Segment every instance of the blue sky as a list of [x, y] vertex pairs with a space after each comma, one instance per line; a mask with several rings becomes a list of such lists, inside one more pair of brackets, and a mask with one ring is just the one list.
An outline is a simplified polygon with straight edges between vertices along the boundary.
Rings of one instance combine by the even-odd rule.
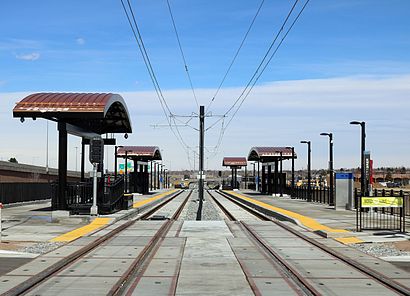
[[[210, 168], [219, 168], [223, 155], [246, 155], [252, 146], [263, 145], [282, 146], [295, 145], [300, 152], [299, 168], [304, 166], [304, 146], [298, 145], [299, 139], [312, 138], [315, 142], [313, 167], [326, 167], [326, 141], [316, 136], [324, 129], [335, 132], [335, 141], [339, 146], [336, 163], [340, 167], [358, 166], [358, 130], [345, 124], [351, 120], [366, 120], [368, 124], [368, 142], [375, 158], [375, 165], [410, 165], [406, 150], [410, 142], [402, 136], [407, 132], [410, 120], [408, 103], [410, 72], [410, 2], [405, 0], [353, 1], [311, 0], [306, 9], [225, 134], [221, 148], [216, 156], [208, 155]], [[165, 147], [164, 152], [174, 168], [190, 167], [185, 154], [168, 129], [152, 129], [152, 125], [165, 122], [158, 100], [153, 94], [153, 87], [119, 1], [6, 1], [1, 2], [0, 17], [0, 95], [2, 103], [0, 132], [10, 140], [0, 145], [0, 157], [7, 159], [22, 146], [17, 133], [44, 136], [40, 121], [27, 123], [22, 127], [10, 116], [14, 103], [29, 93], [42, 91], [111, 92], [122, 94], [130, 108], [135, 132], [125, 144], [136, 145], [151, 144]], [[170, 0], [190, 73], [200, 104], [208, 104], [261, 1], [204, 1]], [[157, 77], [173, 112], [187, 114], [197, 111], [190, 91], [165, 0], [140, 0], [132, 1], [137, 19]], [[293, 2], [285, 0], [266, 0], [247, 40], [211, 111], [222, 114], [239, 94], [262, 57]], [[24, 162], [43, 163], [44, 147], [39, 144], [29, 157], [23, 152], [16, 152]], [[197, 134], [191, 130], [181, 130], [189, 146], [196, 146]], [[219, 130], [217, 125], [207, 138], [210, 151], [217, 144]], [[73, 137], [70, 143], [72, 152], [79, 141]]]

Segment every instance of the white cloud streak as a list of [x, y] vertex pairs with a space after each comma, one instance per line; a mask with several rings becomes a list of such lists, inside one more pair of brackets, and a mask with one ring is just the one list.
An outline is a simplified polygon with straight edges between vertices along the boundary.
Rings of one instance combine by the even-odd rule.
[[85, 39], [80, 37], [81, 38], [77, 38], [76, 41], [76, 43], [79, 45], [84, 45], [86, 43]]
[[[311, 140], [313, 147], [313, 168], [325, 168], [327, 164], [327, 140], [318, 134], [322, 132], [333, 132], [335, 137], [335, 167], [355, 167], [359, 166], [360, 136], [359, 129], [348, 124], [352, 120], [364, 120], [367, 124], [367, 148], [371, 150], [376, 166], [410, 166], [407, 150], [410, 145], [410, 138], [405, 136], [410, 126], [410, 74], [392, 77], [346, 77], [323, 79], [273, 82], [256, 87], [242, 107], [228, 129], [218, 155], [205, 163], [211, 168], [220, 168], [222, 156], [246, 156], [252, 146], [295, 146], [298, 154], [297, 168], [306, 167], [306, 147], [299, 144], [299, 140]], [[188, 168], [188, 163], [185, 154], [168, 128], [153, 129], [150, 125], [167, 123], [154, 91], [142, 91], [140, 92], [118, 92], [124, 97], [130, 113], [134, 131], [126, 142], [120, 134], [117, 138], [119, 145], [159, 145], [163, 151], [166, 165], [170, 160], [172, 169]], [[41, 120], [34, 121], [28, 120], [22, 125], [18, 119], [13, 119], [11, 112], [15, 102], [21, 99], [30, 93], [0, 93], [0, 110], [5, 110], [0, 115], [0, 132], [5, 140], [0, 147], [1, 156], [6, 159], [18, 154], [22, 162], [30, 162], [34, 156], [38, 156], [38, 162], [44, 161], [44, 144], [34, 139], [44, 137], [44, 127]], [[197, 111], [189, 89], [181, 90], [164, 90], [164, 95], [172, 111], [179, 114], [190, 114]], [[222, 114], [241, 92], [242, 88], [224, 88], [213, 105], [212, 113]], [[197, 146], [198, 136], [196, 132], [187, 128], [181, 128], [181, 132], [188, 145]], [[205, 139], [205, 146], [214, 146], [218, 138], [218, 125], [208, 132]], [[200, 103], [206, 105], [207, 101], [214, 93], [215, 89], [196, 89]], [[38, 155], [27, 155], [27, 142], [32, 138], [30, 146]], [[77, 138], [71, 137], [69, 151], [74, 151], [74, 146], [78, 145]], [[53, 149], [50, 158], [57, 160], [57, 149]], [[206, 118], [206, 125], [210, 126], [215, 118]], [[74, 159], [70, 158], [69, 165], [71, 169], [75, 167]], [[195, 118], [190, 123], [197, 127], [199, 119]]]
[[36, 52], [32, 52], [34, 53], [24, 54], [16, 54], [15, 57], [20, 60], [30, 61], [34, 61], [39, 59], [40, 57], [40, 53]]

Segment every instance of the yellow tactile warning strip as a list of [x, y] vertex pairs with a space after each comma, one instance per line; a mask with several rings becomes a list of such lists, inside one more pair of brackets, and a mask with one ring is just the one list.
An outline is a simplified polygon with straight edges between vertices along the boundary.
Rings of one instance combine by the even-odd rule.
[[[273, 211], [280, 213], [297, 220], [303, 225], [313, 230], [313, 231], [317, 230], [321, 230], [326, 232], [335, 233], [348, 233], [349, 231], [342, 229], [337, 229], [329, 227], [319, 223], [315, 219], [287, 210], [270, 205], [248, 197], [233, 191], [226, 191], [230, 194], [242, 199], [246, 200], [260, 206]], [[355, 237], [346, 237], [344, 238], [335, 239], [345, 244], [362, 242], [361, 240]]]
[[50, 241], [57, 242], [68, 242], [72, 241], [89, 233], [109, 223], [112, 219], [110, 218], [96, 218], [89, 224], [64, 234], [53, 239]]
[[[97, 218], [89, 224], [59, 236], [50, 241], [57, 242], [69, 242], [74, 240], [90, 233], [109, 223], [113, 219], [109, 218]], [[137, 202], [133, 203], [133, 208], [137, 208], [150, 202], [154, 201], [174, 192], [178, 190], [176, 189], [174, 190], [170, 190], [150, 198]]]
[[363, 243], [363, 240], [358, 239], [360, 238], [354, 237], [344, 237], [340, 238], [336, 238], [334, 239], [344, 244], [350, 244]]
[[156, 195], [153, 197], [143, 200], [133, 203], [133, 208], [137, 208], [142, 206], [146, 204], [159, 199], [165, 196], [173, 193], [179, 190], [177, 189], [173, 189], [160, 194]]

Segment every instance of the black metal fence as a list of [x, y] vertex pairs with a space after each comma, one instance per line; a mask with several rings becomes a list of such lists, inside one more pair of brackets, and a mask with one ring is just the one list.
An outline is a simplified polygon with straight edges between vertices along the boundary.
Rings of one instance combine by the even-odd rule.
[[327, 187], [321, 187], [313, 186], [311, 187], [310, 196], [309, 195], [308, 187], [306, 186], [296, 186], [293, 188], [290, 186], [286, 186], [285, 189], [284, 193], [291, 196], [292, 198], [315, 202], [319, 203], [328, 204], [329, 202], [330, 191], [330, 187], [326, 186]]
[[4, 204], [8, 204], [24, 202], [39, 200], [43, 200], [50, 199], [52, 195], [51, 186], [49, 183], [0, 183], [0, 202]]
[[357, 231], [366, 230], [396, 230], [401, 232], [405, 232], [406, 201], [408, 201], [408, 194], [406, 197], [402, 190], [397, 191], [393, 190], [374, 190], [373, 194], [370, 198], [394, 197], [399, 199], [402, 202], [394, 206], [374, 206], [368, 207], [362, 204], [362, 197], [359, 190], [355, 189], [355, 194], [354, 192], [356, 208], [356, 224]]
[[[97, 203], [99, 213], [111, 213], [128, 207], [129, 203], [125, 201], [124, 190], [124, 177], [120, 174], [116, 179], [106, 177], [103, 179], [99, 178], [98, 182]], [[66, 199], [68, 210], [74, 213], [82, 213], [89, 212], [93, 201], [93, 186], [92, 179], [90, 179], [85, 182], [71, 182], [67, 184]], [[53, 183], [53, 194], [57, 194], [58, 187], [58, 183]]]

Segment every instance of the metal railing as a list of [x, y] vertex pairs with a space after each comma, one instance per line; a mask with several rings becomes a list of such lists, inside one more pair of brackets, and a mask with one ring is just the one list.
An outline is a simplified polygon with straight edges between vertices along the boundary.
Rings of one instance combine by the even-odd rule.
[[409, 214], [409, 195], [404, 194], [403, 190], [389, 190], [381, 189], [383, 190], [376, 189], [373, 191], [373, 195], [368, 198], [387, 197], [398, 197], [402, 198], [403, 202], [402, 206], [388, 207], [378, 206], [380, 207], [362, 207], [361, 200], [362, 196], [359, 189], [355, 188], [354, 195], [356, 207], [356, 224], [357, 231], [365, 230], [397, 230], [403, 232], [405, 231], [405, 216]]
[[39, 200], [43, 200], [50, 199], [52, 195], [51, 186], [49, 183], [35, 183], [29, 182], [27, 183], [0, 183], [0, 202], [4, 204], [8, 204], [24, 202]]
[[308, 186], [296, 186], [293, 188], [290, 186], [286, 186], [284, 192], [286, 194], [291, 196], [292, 198], [305, 200], [308, 201], [320, 203], [327, 204], [329, 203], [330, 189], [330, 187], [326, 186], [311, 186], [310, 197], [309, 196]]
[[[124, 177], [119, 174], [115, 180], [112, 176], [104, 176], [104, 179], [98, 179], [97, 204], [99, 213], [111, 213], [128, 207], [129, 205], [124, 202]], [[93, 187], [92, 178], [84, 182], [68, 182], [66, 190], [66, 202], [68, 210], [74, 213], [80, 213], [89, 212], [92, 205], [93, 197]], [[58, 183], [52, 183], [52, 190], [55, 197], [57, 195]]]

